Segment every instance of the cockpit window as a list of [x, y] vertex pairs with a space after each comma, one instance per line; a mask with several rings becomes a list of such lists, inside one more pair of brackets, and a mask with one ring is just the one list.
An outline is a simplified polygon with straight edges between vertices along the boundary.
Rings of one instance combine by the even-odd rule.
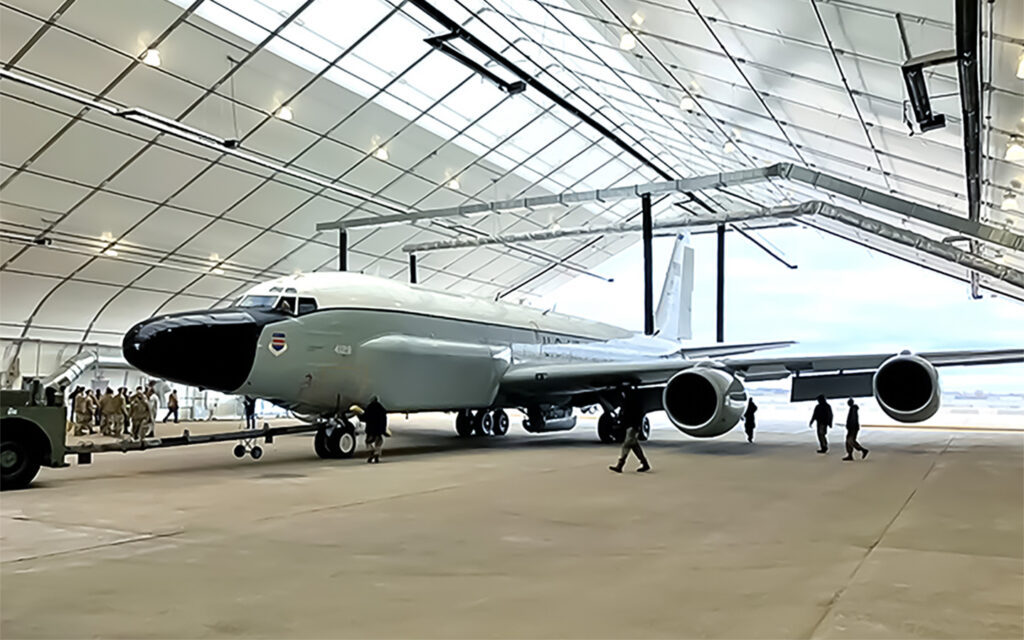
[[277, 295], [249, 295], [243, 297], [236, 306], [244, 308], [272, 308], [277, 300]]
[[289, 314], [295, 314], [295, 306], [296, 302], [294, 297], [282, 297], [276, 305], [275, 309]]
[[316, 311], [318, 307], [316, 300], [313, 298], [298, 298], [298, 314], [301, 315]]

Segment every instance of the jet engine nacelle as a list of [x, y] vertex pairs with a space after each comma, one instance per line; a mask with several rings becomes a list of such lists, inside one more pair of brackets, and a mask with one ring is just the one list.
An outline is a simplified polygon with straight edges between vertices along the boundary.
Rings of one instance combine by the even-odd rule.
[[931, 363], [921, 357], [907, 353], [903, 353], [887, 360], [878, 369], [873, 378], [873, 390], [874, 396], [879, 405], [888, 416], [900, 422], [918, 422], [928, 419], [936, 413], [940, 404], [940, 390], [937, 371]]
[[729, 432], [740, 420], [747, 404], [747, 395], [741, 382], [730, 373], [712, 368], [696, 367], [676, 373], [667, 383], [662, 394], [663, 408], [670, 419], [679, 430], [693, 437], [714, 437]]

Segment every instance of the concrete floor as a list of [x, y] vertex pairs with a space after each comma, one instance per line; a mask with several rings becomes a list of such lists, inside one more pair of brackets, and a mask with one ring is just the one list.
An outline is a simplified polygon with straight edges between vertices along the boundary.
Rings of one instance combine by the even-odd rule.
[[34, 489], [5, 493], [0, 500], [0, 637], [158, 637], [730, 637], [735, 638], [1024, 637], [1024, 434], [909, 430], [864, 430], [862, 440], [872, 451], [867, 461], [841, 462], [839, 449], [818, 456], [807, 426], [767, 421], [756, 445], [746, 445], [739, 430], [715, 441], [696, 441], [659, 426], [647, 448], [655, 468], [650, 474], [608, 472], [618, 450], [595, 442], [591, 421], [569, 434], [530, 437], [516, 426], [504, 440], [456, 440], [444, 415], [395, 420], [384, 464], [315, 459], [307, 435], [278, 439], [259, 462], [231, 458], [231, 444], [98, 457], [93, 465], [41, 472]]

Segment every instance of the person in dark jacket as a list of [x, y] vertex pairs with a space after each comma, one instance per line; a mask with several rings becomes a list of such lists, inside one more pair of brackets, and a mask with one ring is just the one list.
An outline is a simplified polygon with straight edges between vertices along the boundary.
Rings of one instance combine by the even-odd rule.
[[819, 443], [819, 448], [818, 453], [826, 454], [828, 450], [827, 433], [827, 429], [832, 427], [833, 419], [833, 412], [824, 395], [817, 396], [817, 404], [812, 415], [810, 423], [811, 427], [817, 426], [817, 435]]
[[243, 402], [244, 408], [244, 412], [246, 423], [246, 429], [256, 429], [256, 415], [255, 411], [256, 403], [256, 399], [249, 396], [244, 396]]
[[753, 439], [755, 427], [755, 414], [758, 408], [751, 397], [748, 401], [748, 405], [744, 414], [744, 426], [748, 442], [749, 443], [753, 443]]
[[372, 450], [367, 460], [368, 463], [379, 463], [384, 443], [384, 439], [387, 434], [387, 413], [380, 403], [375, 400], [369, 403], [360, 418], [366, 424], [366, 446]]
[[845, 443], [847, 456], [841, 459], [847, 461], [853, 460], [853, 451], [856, 450], [861, 452], [862, 459], [868, 455], [869, 450], [860, 445], [857, 439], [860, 427], [859, 416], [859, 407], [851, 397], [848, 401], [849, 409], [846, 424], [847, 435]]
[[625, 398], [621, 412], [621, 419], [626, 427], [625, 435], [619, 458], [616, 464], [608, 468], [617, 473], [621, 473], [623, 467], [630, 452], [634, 454], [640, 462], [641, 466], [636, 470], [640, 472], [646, 472], [652, 469], [639, 443], [639, 436], [644, 417], [644, 413], [639, 401], [639, 397], [634, 394], [630, 394]]

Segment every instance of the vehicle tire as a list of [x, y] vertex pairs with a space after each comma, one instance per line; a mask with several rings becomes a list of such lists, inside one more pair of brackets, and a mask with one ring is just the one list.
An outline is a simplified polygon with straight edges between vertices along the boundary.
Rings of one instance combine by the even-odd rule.
[[262, 457], [263, 453], [262, 448], [258, 446], [254, 446], [250, 451], [250, 455], [253, 460], [258, 460]]
[[475, 417], [475, 434], [483, 436], [489, 436], [493, 434], [493, 416], [491, 412], [486, 410], [480, 410]]
[[328, 437], [328, 447], [333, 458], [349, 458], [353, 456], [357, 447], [357, 441], [354, 427], [350, 424], [346, 422], [342, 426], [336, 427]]
[[503, 409], [499, 409], [493, 412], [492, 421], [493, 419], [492, 434], [495, 436], [503, 436], [507, 434], [509, 427], [509, 419], [507, 414]]
[[0, 444], [0, 489], [4, 490], [26, 488], [38, 473], [40, 466], [40, 453], [33, 447], [31, 442], [21, 430], [12, 430], [12, 434], [4, 433], [4, 439]]
[[331, 451], [328, 445], [328, 438], [325, 429], [321, 428], [316, 431], [314, 439], [314, 449], [318, 457], [322, 459], [327, 459], [332, 458]]
[[246, 453], [246, 447], [242, 444], [237, 444], [233, 449], [233, 454], [235, 457], [240, 459], [244, 457]]
[[638, 437], [639, 441], [647, 441], [650, 436], [651, 428], [649, 418], [645, 415], [643, 418], [641, 426]]
[[457, 414], [455, 422], [456, 433], [461, 437], [467, 437], [473, 434], [474, 428], [472, 417], [469, 411], [465, 410], [460, 410]]
[[598, 420], [597, 429], [598, 437], [602, 443], [611, 443], [615, 442], [615, 432], [618, 426], [617, 421], [613, 415], [607, 412], [603, 412]]

